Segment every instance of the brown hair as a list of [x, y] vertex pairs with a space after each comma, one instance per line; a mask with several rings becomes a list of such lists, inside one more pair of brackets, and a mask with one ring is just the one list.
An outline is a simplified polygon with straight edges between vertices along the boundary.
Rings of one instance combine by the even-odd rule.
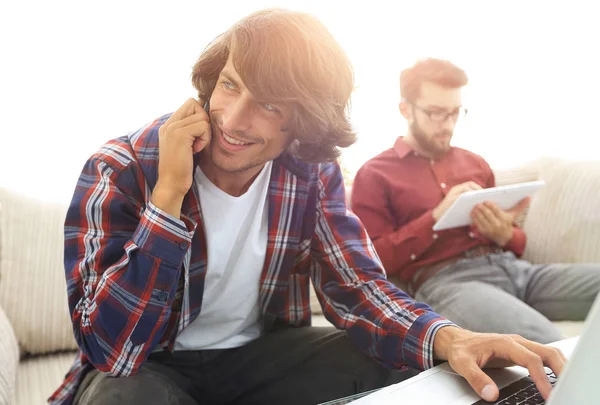
[[350, 97], [354, 84], [352, 67], [345, 53], [322, 23], [308, 14], [278, 9], [267, 9], [252, 14], [239, 21], [226, 32], [217, 37], [203, 52], [194, 66], [192, 74], [192, 81], [201, 98], [206, 100], [212, 93], [219, 75], [226, 63], [231, 51], [235, 69], [251, 93], [259, 99], [289, 104], [292, 108], [292, 115], [287, 127], [295, 140], [290, 149], [300, 159], [310, 162], [334, 161], [340, 154], [338, 148], [352, 145], [356, 139], [347, 115]]
[[424, 82], [431, 82], [444, 87], [456, 88], [465, 86], [468, 82], [468, 78], [465, 72], [447, 60], [430, 58], [417, 61], [413, 66], [402, 71], [400, 77], [400, 86], [401, 98], [407, 101], [412, 102], [416, 101], [420, 94], [421, 84]]

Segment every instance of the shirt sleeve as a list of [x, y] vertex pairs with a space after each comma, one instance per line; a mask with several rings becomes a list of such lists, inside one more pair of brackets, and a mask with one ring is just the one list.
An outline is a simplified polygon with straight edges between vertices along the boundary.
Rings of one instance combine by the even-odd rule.
[[519, 228], [517, 225], [513, 225], [513, 235], [511, 239], [504, 248], [506, 250], [512, 251], [517, 257], [521, 257], [525, 251], [526, 243], [526, 234], [523, 229]]
[[346, 330], [350, 339], [365, 353], [391, 368], [399, 368], [406, 365], [421, 369], [433, 367], [433, 343], [438, 329], [453, 324], [436, 313], [426, 304], [417, 302], [386, 280], [381, 263], [364, 228], [356, 216], [347, 209], [341, 172], [337, 164], [321, 165], [315, 233], [312, 245], [311, 278], [327, 319], [337, 327]]
[[398, 228], [394, 227], [396, 222], [391, 211], [385, 179], [380, 178], [366, 167], [362, 167], [358, 172], [353, 183], [351, 199], [351, 206], [354, 213], [359, 217], [369, 234], [386, 271], [390, 274], [395, 274], [411, 263], [419, 259], [423, 253], [429, 249], [436, 241], [433, 229], [435, 221], [431, 210], [427, 210], [411, 221]]
[[146, 205], [136, 179], [142, 176], [130, 167], [119, 170], [110, 166], [98, 156], [87, 161], [78, 182], [65, 220], [65, 255], [64, 260], [67, 279], [69, 305], [75, 337], [82, 352], [98, 370], [111, 376], [126, 376], [135, 374], [162, 337], [170, 314], [182, 262], [190, 245], [196, 225], [192, 220], [175, 218], [150, 203]]

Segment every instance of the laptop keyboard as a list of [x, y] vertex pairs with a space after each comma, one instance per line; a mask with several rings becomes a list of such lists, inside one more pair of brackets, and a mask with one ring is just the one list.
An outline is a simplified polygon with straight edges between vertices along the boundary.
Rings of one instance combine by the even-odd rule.
[[[525, 377], [501, 389], [500, 392], [499, 399], [494, 402], [490, 402], [483, 400], [478, 401], [474, 405], [486, 404], [505, 405], [522, 405], [545, 404], [546, 402], [539, 392], [533, 381], [530, 377]], [[547, 375], [552, 386], [554, 386], [557, 380], [556, 376], [551, 371], [547, 370]]]

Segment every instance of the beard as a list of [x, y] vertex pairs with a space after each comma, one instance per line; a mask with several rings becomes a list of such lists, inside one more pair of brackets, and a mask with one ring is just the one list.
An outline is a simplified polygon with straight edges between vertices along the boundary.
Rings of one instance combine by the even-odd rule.
[[418, 124], [416, 120], [414, 120], [410, 128], [412, 134], [415, 140], [421, 149], [428, 154], [435, 156], [439, 156], [444, 154], [451, 149], [450, 142], [453, 135], [453, 131], [442, 130], [429, 135], [424, 132]]
[[[232, 174], [241, 173], [252, 169], [260, 165], [266, 163], [252, 153], [242, 153], [233, 158], [234, 154], [221, 148], [219, 144], [222, 133], [219, 127], [215, 123], [212, 126], [211, 141], [207, 147], [207, 152], [214, 166], [221, 171]], [[245, 134], [236, 133], [234, 136], [239, 139], [247, 140], [250, 138]], [[253, 149], [258, 145], [254, 145], [249, 148]]]
[[211, 141], [204, 150], [204, 154], [210, 160], [214, 167], [223, 173], [234, 174], [238, 174], [254, 170], [261, 167], [267, 162], [275, 159], [284, 152], [291, 142], [291, 138], [285, 143], [266, 143], [262, 141], [260, 137], [245, 131], [237, 131], [231, 134], [234, 137], [245, 142], [252, 143], [247, 150], [233, 152], [226, 150], [220, 145], [222, 134], [222, 120], [220, 116], [211, 115]]

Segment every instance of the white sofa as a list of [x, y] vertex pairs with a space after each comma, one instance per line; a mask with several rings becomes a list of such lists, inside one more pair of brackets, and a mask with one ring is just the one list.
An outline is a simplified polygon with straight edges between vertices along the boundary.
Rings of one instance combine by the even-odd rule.
[[[58, 386], [73, 360], [76, 347], [67, 310], [66, 287], [62, 262], [63, 254], [62, 229], [66, 206], [24, 197], [4, 189], [0, 189], [0, 404], [34, 405], [43, 403]], [[542, 178], [549, 184], [535, 198], [523, 223], [529, 239], [525, 257], [533, 262], [600, 262], [600, 162], [569, 162], [547, 159], [514, 170], [497, 172], [498, 185]], [[559, 325], [566, 336], [577, 335], [581, 324], [567, 322]], [[314, 299], [312, 303], [316, 325], [328, 325]]]

